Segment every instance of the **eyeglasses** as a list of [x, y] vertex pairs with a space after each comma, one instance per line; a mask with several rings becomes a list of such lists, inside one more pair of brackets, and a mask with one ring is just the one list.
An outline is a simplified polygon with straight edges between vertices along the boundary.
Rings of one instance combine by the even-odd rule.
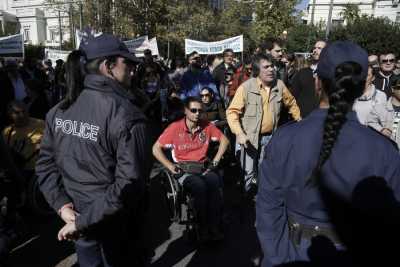
[[204, 94], [200, 94], [201, 97], [209, 97], [211, 95], [208, 93]]
[[395, 59], [385, 59], [381, 60], [381, 63], [394, 63], [395, 61]]
[[200, 109], [192, 108], [191, 107], [190, 112], [195, 114], [198, 113], [200, 114], [203, 113], [203, 109]]

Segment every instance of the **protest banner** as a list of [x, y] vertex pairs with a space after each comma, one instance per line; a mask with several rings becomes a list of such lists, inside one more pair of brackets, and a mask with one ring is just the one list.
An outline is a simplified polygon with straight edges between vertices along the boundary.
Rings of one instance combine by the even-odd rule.
[[149, 49], [152, 51], [152, 55], [159, 55], [158, 45], [157, 42], [156, 37], [149, 39], [148, 40], [148, 36], [143, 36], [132, 40], [124, 41], [130, 52], [135, 54], [138, 57], [144, 57], [144, 50]]
[[219, 41], [213, 42], [205, 42], [188, 39], [185, 39], [185, 54], [189, 54], [195, 51], [201, 54], [221, 54], [224, 50], [229, 48], [236, 52], [243, 52], [243, 35], [238, 36]]
[[24, 45], [23, 34], [17, 34], [15, 35], [3, 37], [0, 38], [0, 56], [3, 57], [19, 57], [23, 58], [24, 56]]
[[55, 64], [56, 60], [61, 59], [65, 62], [66, 62], [68, 55], [72, 52], [70, 51], [59, 50], [51, 49], [47, 49], [46, 47], [45, 52], [45, 59], [50, 59], [52, 62], [53, 67]]

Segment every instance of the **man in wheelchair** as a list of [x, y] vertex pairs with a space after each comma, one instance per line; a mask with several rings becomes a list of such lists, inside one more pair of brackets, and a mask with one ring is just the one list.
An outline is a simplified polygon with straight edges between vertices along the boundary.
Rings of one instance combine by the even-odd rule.
[[[174, 175], [183, 187], [194, 199], [194, 204], [198, 218], [199, 228], [199, 242], [220, 240], [224, 237], [220, 230], [219, 226], [221, 214], [222, 198], [220, 191], [222, 185], [220, 177], [216, 171], [220, 160], [228, 147], [229, 141], [217, 127], [203, 118], [204, 109], [200, 99], [189, 97], [185, 100], [184, 107], [185, 118], [170, 124], [161, 135], [153, 147], [153, 154], [158, 161]], [[210, 162], [207, 158], [207, 154], [211, 142], [219, 142], [219, 147], [217, 152]], [[171, 149], [173, 161], [169, 160], [164, 153], [163, 149]]]

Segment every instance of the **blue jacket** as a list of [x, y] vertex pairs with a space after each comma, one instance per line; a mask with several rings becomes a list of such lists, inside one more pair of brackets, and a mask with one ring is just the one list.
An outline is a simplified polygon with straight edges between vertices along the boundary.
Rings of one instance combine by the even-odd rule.
[[[317, 109], [302, 121], [288, 125], [279, 129], [274, 135], [266, 150], [265, 156], [260, 168], [260, 178], [256, 206], [256, 224], [258, 235], [264, 255], [263, 267], [278, 265], [284, 263], [307, 259], [301, 257], [289, 238], [288, 225], [288, 217], [301, 224], [325, 227], [332, 227], [330, 218], [318, 188], [306, 186], [306, 181], [317, 163], [322, 142], [323, 126], [327, 110]], [[400, 158], [399, 153], [391, 141], [373, 130], [359, 123], [355, 112], [350, 112], [347, 116], [347, 120], [343, 126], [329, 158], [322, 168], [321, 182], [330, 190], [345, 200], [350, 202], [355, 186], [364, 178], [374, 176], [382, 177], [393, 190], [396, 199], [400, 200]]]
[[201, 91], [204, 87], [208, 87], [213, 91], [215, 100], [219, 100], [220, 98], [219, 93], [217, 89], [214, 81], [210, 73], [202, 70], [199, 72], [194, 72], [189, 69], [183, 74], [181, 81], [181, 91], [179, 97], [183, 100], [190, 96], [199, 97]]

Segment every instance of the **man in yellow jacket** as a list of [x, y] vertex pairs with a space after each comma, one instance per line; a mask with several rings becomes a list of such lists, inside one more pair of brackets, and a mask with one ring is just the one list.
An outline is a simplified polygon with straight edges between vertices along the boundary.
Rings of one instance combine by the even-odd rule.
[[261, 163], [265, 148], [277, 127], [280, 115], [282, 104], [287, 107], [294, 120], [301, 120], [300, 111], [295, 99], [281, 80], [276, 79], [276, 73], [271, 56], [261, 54], [256, 56], [253, 63], [253, 73], [258, 76], [248, 80], [239, 86], [231, 103], [226, 112], [228, 123], [232, 132], [236, 135], [237, 150], [241, 146], [243, 153], [241, 159], [242, 168], [244, 171], [245, 187], [246, 191], [252, 191], [256, 188], [258, 163]]

